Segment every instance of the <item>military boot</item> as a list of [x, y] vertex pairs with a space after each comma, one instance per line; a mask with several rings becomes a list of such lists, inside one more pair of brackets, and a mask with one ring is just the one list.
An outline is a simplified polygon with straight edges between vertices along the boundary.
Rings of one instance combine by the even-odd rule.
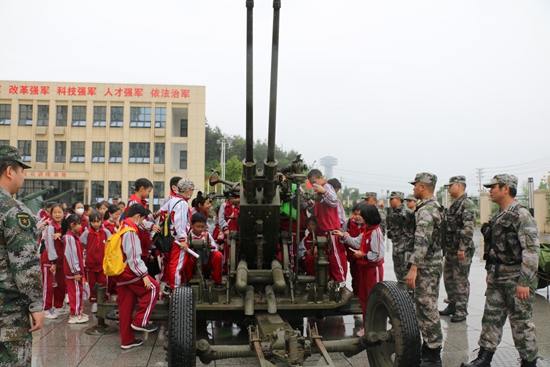
[[453, 315], [456, 311], [456, 303], [454, 302], [452, 302], [448, 304], [448, 306], [443, 310], [438, 313], [442, 316], [449, 316]]
[[435, 348], [430, 348], [426, 346], [425, 351], [423, 347], [423, 352], [421, 360], [421, 367], [442, 367], [441, 352], [441, 347]]
[[472, 361], [469, 363], [463, 363], [462, 362], [461, 367], [489, 367], [494, 354], [494, 352], [487, 351], [487, 350], [482, 347], [480, 347], [477, 358]]
[[536, 367], [537, 362], [537, 358], [533, 359], [535, 360], [528, 362], [530, 361], [522, 360], [521, 363], [521, 367]]

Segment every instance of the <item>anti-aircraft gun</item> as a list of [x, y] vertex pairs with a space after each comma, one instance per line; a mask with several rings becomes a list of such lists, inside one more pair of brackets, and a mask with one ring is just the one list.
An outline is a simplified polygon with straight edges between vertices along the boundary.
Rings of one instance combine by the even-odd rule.
[[20, 199], [33, 213], [37, 213], [40, 209], [44, 207], [46, 203], [50, 202], [54, 202], [54, 201], [62, 198], [72, 194], [75, 192], [75, 189], [71, 189], [53, 197], [43, 200], [42, 196], [55, 189], [52, 185], [46, 188], [34, 193], [25, 196]]
[[[358, 300], [346, 287], [330, 286], [327, 279], [328, 259], [325, 251], [330, 245], [326, 237], [319, 236], [313, 241], [318, 250], [315, 264], [316, 276], [305, 275], [291, 268], [290, 253], [291, 237], [280, 232], [280, 210], [282, 196], [300, 204], [302, 194], [300, 190], [292, 191], [292, 186], [298, 187], [305, 182], [307, 168], [299, 155], [288, 167], [290, 172], [285, 176], [290, 184], [280, 183], [275, 151], [276, 109], [280, 0], [274, 0], [273, 33], [268, 144], [267, 158], [261, 166], [254, 158], [253, 142], [252, 25], [254, 0], [247, 0], [246, 149], [243, 168], [242, 184], [221, 180], [215, 171], [209, 180], [212, 185], [220, 183], [227, 185], [224, 197], [238, 196], [240, 200], [239, 231], [232, 232], [228, 239], [229, 249], [228, 274], [221, 288], [205, 278], [202, 269], [202, 260], [197, 258], [195, 276], [187, 285], [174, 289], [167, 303], [157, 303], [152, 318], [156, 320], [168, 320], [168, 333], [166, 343], [168, 366], [196, 366], [196, 357], [206, 364], [216, 360], [232, 358], [257, 357], [261, 366], [301, 366], [310, 355], [321, 354], [317, 366], [335, 366], [328, 352], [342, 352], [349, 357], [366, 350], [371, 367], [415, 367], [420, 365], [421, 341], [413, 303], [409, 294], [395, 282], [382, 282], [375, 285], [370, 294], [364, 318], [365, 336], [337, 340], [323, 340], [315, 323], [308, 325], [306, 334], [292, 327], [290, 321], [302, 318], [336, 316], [362, 313]], [[206, 339], [196, 341], [197, 320], [217, 320], [241, 323], [248, 318], [248, 343], [244, 345], [210, 345]], [[105, 302], [103, 291], [98, 293], [98, 317], [101, 323], [86, 333], [107, 333], [109, 328], [101, 321], [105, 318], [116, 318], [116, 304]], [[190, 244], [200, 256], [207, 245], [201, 240]], [[300, 216], [296, 215], [298, 229]]]

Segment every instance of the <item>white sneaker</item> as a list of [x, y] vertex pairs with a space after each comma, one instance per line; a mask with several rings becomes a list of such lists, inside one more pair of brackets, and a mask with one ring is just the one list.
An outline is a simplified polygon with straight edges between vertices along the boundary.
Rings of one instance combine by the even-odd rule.
[[65, 305], [69, 304], [69, 300], [68, 295], [66, 292], [64, 299], [64, 303]]
[[57, 319], [58, 317], [58, 316], [53, 309], [50, 309], [45, 311], [45, 318], [50, 319]]
[[96, 313], [98, 308], [97, 303], [93, 303], [92, 306], [91, 311], [92, 313]]
[[69, 307], [66, 305], [65, 305], [61, 308], [56, 308], [54, 312], [58, 315], [62, 315], [69, 314], [70, 312], [70, 307]]
[[85, 323], [89, 321], [89, 318], [82, 315], [70, 315], [68, 323], [71, 324], [78, 324]]

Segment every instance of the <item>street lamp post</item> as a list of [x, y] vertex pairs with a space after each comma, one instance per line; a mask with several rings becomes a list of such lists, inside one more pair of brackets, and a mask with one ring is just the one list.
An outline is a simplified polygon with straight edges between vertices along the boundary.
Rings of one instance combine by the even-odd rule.
[[[226, 138], [222, 138], [217, 140], [217, 144], [221, 144], [221, 154], [220, 161], [221, 173], [221, 177], [224, 181], [226, 177], [225, 175], [226, 169], [225, 171], [226, 165], [226, 161], [225, 152], [226, 148], [227, 140]], [[224, 185], [222, 184], [221, 188], [221, 192], [223, 192]]]

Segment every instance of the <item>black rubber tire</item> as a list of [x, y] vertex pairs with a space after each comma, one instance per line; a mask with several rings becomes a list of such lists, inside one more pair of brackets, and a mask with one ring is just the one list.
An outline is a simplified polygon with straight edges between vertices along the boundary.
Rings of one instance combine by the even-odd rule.
[[173, 367], [196, 367], [196, 311], [194, 295], [191, 287], [179, 287], [174, 290], [170, 300], [168, 330], [168, 366]]
[[384, 342], [378, 346], [366, 348], [370, 367], [419, 367], [421, 360], [421, 336], [413, 302], [409, 293], [395, 282], [391, 281], [385, 281], [376, 284], [372, 289], [367, 302], [365, 321], [365, 333], [372, 331], [378, 332], [391, 329], [395, 340], [388, 342]]

